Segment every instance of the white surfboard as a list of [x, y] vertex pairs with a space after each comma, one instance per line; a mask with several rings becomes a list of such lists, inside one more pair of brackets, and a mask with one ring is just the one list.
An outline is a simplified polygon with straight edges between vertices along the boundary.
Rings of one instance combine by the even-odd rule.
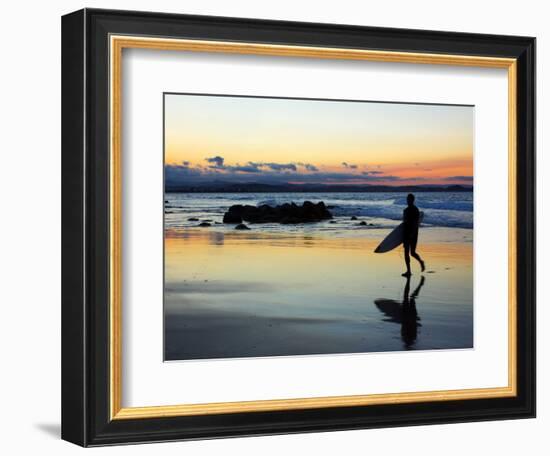
[[[394, 249], [403, 243], [404, 231], [404, 223], [402, 223], [388, 234], [375, 250], [375, 253], [384, 253], [390, 251]], [[423, 221], [424, 212], [420, 212], [419, 217], [419, 224]]]

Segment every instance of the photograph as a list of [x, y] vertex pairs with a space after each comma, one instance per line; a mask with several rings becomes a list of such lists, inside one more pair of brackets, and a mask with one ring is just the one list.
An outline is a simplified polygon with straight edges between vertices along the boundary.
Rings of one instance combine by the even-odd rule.
[[475, 106], [362, 100], [312, 99], [222, 94], [164, 93], [164, 361], [343, 354], [474, 348], [473, 258], [474, 196], [474, 124]]
[[[352, 11], [339, 5], [326, 17], [293, 3], [286, 14], [261, 14], [252, 10], [166, 11], [85, 8], [62, 13], [60, 53], [58, 32], [41, 14], [37, 33], [58, 52], [43, 52], [24, 68], [49, 68], [42, 56], [61, 63], [61, 116], [38, 116], [61, 123], [61, 139], [54, 125], [37, 123], [61, 145], [61, 289], [50, 276], [43, 279], [61, 292], [61, 311], [35, 320], [49, 330], [57, 325], [62, 333], [50, 348], [62, 366], [49, 386], [36, 389], [58, 415], [61, 396], [60, 438], [83, 447], [125, 445], [182, 441], [222, 439], [245, 437], [291, 434], [333, 432], [347, 448], [351, 437], [369, 432], [369, 447], [387, 452], [387, 433], [406, 432], [405, 426], [434, 426], [437, 436], [414, 443], [397, 435], [398, 449], [425, 448], [429, 440], [438, 451], [450, 439], [439, 431], [462, 432], [459, 423], [484, 422], [482, 430], [456, 442], [476, 442], [491, 427], [497, 440], [509, 420], [526, 429], [537, 415], [537, 221], [536, 104], [537, 38], [546, 29], [540, 13], [533, 28], [515, 12], [498, 16], [509, 25], [495, 24], [487, 14], [445, 14], [445, 25], [426, 8], [392, 23], [367, 11]], [[25, 132], [6, 150], [34, 150], [59, 167], [41, 147], [26, 147], [25, 140], [45, 137]], [[59, 105], [59, 93], [44, 86], [37, 92], [58, 100], [32, 104], [38, 110]], [[22, 174], [13, 172], [13, 188], [35, 192], [45, 185], [21, 185]], [[520, 442], [537, 441], [530, 433], [506, 432]], [[24, 298], [29, 275], [24, 267], [24, 283], [13, 290]], [[36, 430], [51, 430], [53, 420], [36, 421]], [[35, 195], [13, 201], [27, 210]], [[49, 77], [59, 90], [59, 66]], [[28, 425], [13, 442], [27, 441]], [[15, 353], [23, 360], [36, 346]], [[41, 355], [48, 372], [55, 361]], [[29, 262], [15, 241], [23, 266]], [[18, 106], [28, 105], [15, 89]], [[45, 246], [43, 237], [26, 236]], [[37, 174], [53, 175], [35, 166]], [[36, 206], [51, 214], [48, 204]]]

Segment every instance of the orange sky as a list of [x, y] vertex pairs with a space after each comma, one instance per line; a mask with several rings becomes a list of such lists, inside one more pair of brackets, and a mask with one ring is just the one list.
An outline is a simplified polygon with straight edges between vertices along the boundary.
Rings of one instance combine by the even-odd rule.
[[267, 98], [166, 94], [165, 99], [165, 161], [170, 177], [182, 181], [204, 181], [215, 179], [233, 181], [345, 184], [364, 184], [369, 183], [393, 185], [418, 184], [471, 184], [473, 173], [473, 124], [474, 108], [470, 106], [455, 106]]

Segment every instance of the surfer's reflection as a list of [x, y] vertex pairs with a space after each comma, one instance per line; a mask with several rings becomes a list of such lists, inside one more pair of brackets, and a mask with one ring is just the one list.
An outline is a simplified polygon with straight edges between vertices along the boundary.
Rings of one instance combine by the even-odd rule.
[[407, 278], [404, 290], [403, 302], [386, 299], [379, 299], [375, 300], [375, 305], [386, 317], [383, 321], [396, 323], [401, 325], [401, 336], [405, 346], [408, 349], [412, 348], [417, 338], [418, 327], [421, 326], [416, 307], [416, 300], [425, 281], [425, 277], [423, 275], [415, 290], [410, 295], [410, 277]]

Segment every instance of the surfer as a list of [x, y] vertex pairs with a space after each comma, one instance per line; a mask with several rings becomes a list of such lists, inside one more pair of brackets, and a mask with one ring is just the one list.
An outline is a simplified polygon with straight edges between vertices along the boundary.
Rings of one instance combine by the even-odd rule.
[[420, 263], [422, 273], [425, 269], [425, 264], [416, 251], [418, 236], [418, 232], [420, 221], [420, 211], [414, 204], [415, 198], [413, 194], [408, 194], [407, 199], [407, 208], [404, 209], [403, 214], [404, 236], [403, 238], [404, 254], [407, 271], [401, 275], [404, 277], [409, 277], [412, 275], [410, 265], [410, 255]]

